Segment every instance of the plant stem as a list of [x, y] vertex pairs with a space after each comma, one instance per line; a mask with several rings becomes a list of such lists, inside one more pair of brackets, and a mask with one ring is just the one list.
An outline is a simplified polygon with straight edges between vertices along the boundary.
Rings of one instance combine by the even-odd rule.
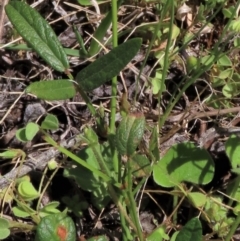
[[[44, 134], [43, 139], [48, 143], [59, 150], [61, 152], [70, 158], [74, 161], [82, 166], [83, 166], [95, 174], [96, 174], [100, 177], [106, 182], [112, 181], [112, 179], [108, 176], [102, 172], [88, 164], [88, 163], [77, 156], [71, 152], [69, 151], [65, 148], [57, 144], [45, 131], [41, 130]], [[120, 185], [121, 184], [117, 185], [120, 186]]]
[[[227, 195], [232, 196], [230, 197], [235, 197], [235, 196], [238, 191], [238, 190], [240, 183], [240, 175], [238, 175], [236, 179], [234, 181], [232, 187], [228, 190]], [[233, 199], [229, 199], [228, 204], [228, 206], [232, 206], [232, 205], [234, 201]]]
[[[165, 122], [171, 111], [177, 102], [178, 102], [182, 95], [185, 90], [193, 84], [197, 79], [198, 78], [209, 69], [216, 60], [221, 56], [220, 53], [219, 46], [221, 43], [220, 41], [216, 44], [215, 49], [218, 51], [215, 51], [215, 58], [207, 65], [206, 65], [194, 72], [193, 76], [190, 78], [188, 80], [186, 75], [186, 77], [177, 87], [169, 102], [169, 104], [166, 109], [164, 113], [159, 119], [159, 130], [163, 126]], [[187, 79], [186, 84], [182, 87], [182, 89], [177, 96], [175, 94], [180, 87], [180, 84]], [[223, 5], [221, 5], [218, 9], [209, 20], [209, 21], [213, 19], [217, 13], [218, 12], [221, 10]], [[228, 23], [225, 29], [221, 35], [222, 36], [225, 36], [225, 32], [230, 23], [230, 21], [234, 15], [234, 12]], [[227, 43], [227, 41], [225, 41], [225, 43], [223, 47], [220, 49], [223, 49]], [[239, 4], [239, 0], [236, 8], [236, 10]], [[223, 37], [220, 37], [220, 38], [221, 39]]]
[[[139, 82], [140, 77], [148, 59], [148, 57], [152, 49], [152, 47], [155, 41], [156, 41], [157, 35], [159, 31], [159, 28], [160, 30], [163, 23], [163, 21], [165, 14], [165, 13], [167, 9], [168, 5], [166, 2], [163, 7], [163, 13], [161, 15], [160, 19], [156, 25], [154, 29], [153, 35], [148, 46], [147, 51], [145, 55], [145, 57], [140, 69], [136, 82], [136, 89], [137, 89]], [[134, 102], [136, 102], [137, 94], [137, 90], [134, 97]]]
[[103, 173], [107, 174], [107, 176], [111, 177], [111, 175], [112, 177], [111, 172], [105, 162], [101, 154], [100, 147], [100, 145], [99, 144], [95, 145], [91, 144], [93, 145], [89, 145], [93, 152], [96, 158], [98, 163], [99, 163], [100, 168]]
[[[161, 86], [158, 95], [158, 99], [159, 107], [160, 109], [160, 106], [162, 95], [164, 89], [165, 81], [166, 78], [169, 65], [169, 58], [168, 53], [170, 52], [170, 48], [172, 43], [172, 34], [173, 30], [174, 12], [174, 2], [171, 0], [169, 1], [168, 1], [170, 9], [170, 18], [169, 29], [169, 33], [168, 37], [167, 44], [164, 57], [164, 64], [162, 74]], [[161, 127], [160, 122], [161, 118], [159, 115], [159, 119], [158, 122], [161, 129]]]
[[230, 241], [232, 238], [240, 223], [240, 212], [237, 217], [233, 223], [233, 225], [232, 225], [230, 230], [228, 234], [225, 239], [225, 241]]
[[[173, 211], [175, 209], [178, 203], [178, 196], [177, 195], [173, 195]], [[174, 211], [173, 218], [173, 224], [175, 224], [176, 226], [177, 222], [177, 214], [179, 213], [175, 212]], [[174, 189], [177, 190], [177, 188]]]
[[[95, 109], [90, 100], [84, 91], [81, 87], [82, 86], [80, 86], [76, 84], [77, 85], [75, 85], [78, 91], [86, 103], [87, 106], [89, 110], [94, 117], [96, 117], [97, 114]], [[96, 118], [96, 122], [98, 119], [99, 118]], [[98, 123], [96, 124], [101, 124], [99, 123]]]
[[132, 215], [131, 214], [132, 218], [133, 219], [137, 229], [137, 234], [140, 241], [144, 241], [143, 234], [140, 226], [139, 219], [137, 215], [137, 210], [136, 203], [133, 196], [132, 187], [132, 181], [131, 160], [128, 160], [127, 165], [127, 181], [128, 179], [127, 186], [127, 191], [129, 202], [130, 200], [129, 210]]
[[[126, 220], [122, 212], [120, 212], [120, 218], [122, 230], [122, 237], [123, 241], [127, 241], [130, 239], [128, 238], [130, 235], [130, 231], [127, 225]], [[119, 199], [119, 202], [123, 204], [122, 205], [126, 212], [126, 206], [124, 202], [123, 201], [123, 197], [122, 195]]]
[[122, 212], [122, 214], [125, 218], [136, 234], [137, 233], [138, 233], [136, 226], [134, 224], [127, 214], [126, 211], [123, 206], [119, 200], [115, 191], [112, 185], [110, 184], [109, 183], [108, 188], [109, 192], [111, 197], [114, 202], [118, 207], [120, 212]]
[[[110, 133], [115, 133], [115, 121], [116, 111], [116, 107], [117, 99], [116, 101], [117, 91], [117, 78], [116, 76], [112, 78], [112, 90], [111, 97], [112, 97], [110, 106], [111, 104], [110, 125]], [[117, 18], [117, 11], [118, 7], [117, 4], [117, 0], [111, 0], [112, 6], [112, 36], [113, 34], [112, 40], [113, 48], [118, 46], [118, 40], [117, 23], [118, 19]]]
[[9, 224], [9, 228], [18, 228], [22, 230], [28, 231], [32, 231], [36, 229], [36, 226], [34, 225], [29, 224], [25, 223], [21, 223], [16, 221], [11, 220], [7, 218], [5, 219], [7, 220]]

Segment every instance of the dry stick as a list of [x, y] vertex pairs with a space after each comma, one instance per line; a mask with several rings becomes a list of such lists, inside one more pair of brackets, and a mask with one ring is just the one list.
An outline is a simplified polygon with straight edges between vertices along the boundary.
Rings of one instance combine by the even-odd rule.
[[240, 106], [236, 107], [235, 107], [224, 109], [218, 110], [214, 110], [206, 112], [198, 113], [200, 112], [192, 113], [189, 117], [190, 120], [198, 118], [214, 116], [227, 114], [236, 112], [240, 112]]
[[[219, 110], [215, 110], [204, 112], [200, 112], [195, 111], [188, 113], [185, 112], [177, 115], [175, 116], [169, 116], [167, 120], [170, 122], [179, 122], [183, 120], [183, 119], [187, 119], [189, 121], [199, 118], [206, 117], [221, 115], [237, 112], [240, 112], [240, 106], [236, 107], [235, 107]], [[176, 126], [170, 133], [165, 136], [161, 138], [160, 143], [161, 144], [165, 142], [172, 136], [179, 131], [182, 127], [179, 125], [180, 126]]]
[[[235, 107], [224, 109], [218, 110], [214, 110], [203, 112], [198, 113], [200, 112], [195, 111], [188, 113], [183, 113], [173, 116], [169, 116], [167, 120], [169, 122], [177, 122], [187, 118], [188, 120], [189, 121], [190, 121], [197, 118], [208, 117], [214, 116], [227, 114], [236, 112], [240, 112], [240, 106], [236, 107]], [[153, 117], [154, 119], [154, 116]]]
[[[31, 156], [29, 154], [29, 158], [25, 160], [23, 165], [22, 165], [20, 169], [19, 167], [11, 171], [5, 175], [1, 177], [0, 178], [0, 189], [2, 189], [9, 185], [12, 182], [18, 178], [23, 176], [36, 169], [44, 169], [48, 162], [50, 160], [55, 157], [60, 153], [56, 148], [53, 147], [48, 150], [39, 154], [38, 155], [39, 152], [32, 153]], [[73, 138], [68, 139], [70, 140], [60, 142], [60, 146], [64, 147], [68, 149], [74, 146], [78, 141], [79, 143], [79, 138], [80, 137], [76, 136]]]

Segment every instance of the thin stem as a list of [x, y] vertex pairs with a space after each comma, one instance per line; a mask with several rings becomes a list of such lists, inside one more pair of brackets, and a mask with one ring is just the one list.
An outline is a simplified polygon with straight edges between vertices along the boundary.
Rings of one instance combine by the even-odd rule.
[[[110, 121], [110, 133], [115, 133], [115, 122], [116, 110], [117, 98], [116, 100], [117, 92], [117, 78], [116, 76], [112, 78], [112, 92], [111, 97], [112, 95], [111, 101], [111, 105], [110, 103], [111, 108]], [[117, 15], [117, 11], [118, 7], [117, 4], [117, 0], [113, 0], [111, 1], [112, 5], [112, 36], [113, 34], [112, 40], [113, 48], [118, 46], [118, 40], [117, 23], [118, 20]]]
[[[159, 29], [161, 29], [161, 27], [163, 23], [163, 19], [165, 15], [165, 14], [168, 4], [165, 4], [163, 8], [163, 12], [160, 19], [156, 25], [154, 29], [153, 36], [151, 39], [146, 52], [145, 57], [140, 69], [136, 82], [136, 90], [137, 88], [139, 83], [140, 77], [148, 59], [148, 57], [152, 49], [152, 47], [156, 40]], [[136, 102], [137, 94], [137, 90], [134, 97], [134, 102]]]
[[98, 163], [99, 163], [100, 168], [103, 173], [107, 174], [107, 176], [111, 177], [111, 175], [112, 177], [111, 172], [105, 162], [101, 154], [99, 145], [97, 146], [96, 146], [92, 144], [93, 145], [89, 145], [91, 149], [92, 149], [94, 154], [96, 158]]
[[[216, 50], [215, 53], [215, 57], [208, 65], [202, 66], [202, 68], [195, 71], [195, 75], [193, 74], [192, 78], [188, 79], [182, 89], [177, 96], [175, 96], [176, 90], [180, 88], [180, 84], [179, 84], [177, 89], [176, 89], [169, 102], [169, 104], [163, 115], [159, 119], [159, 128], [161, 128], [164, 124], [171, 111], [177, 102], [178, 102], [182, 95], [186, 90], [188, 88], [204, 73], [209, 69], [216, 60], [220, 58], [221, 54], [220, 55], [219, 45], [221, 44], [223, 44], [219, 41], [214, 48]], [[225, 34], [226, 29], [228, 29], [231, 20], [235, 13], [234, 12], [220, 38], [221, 39]], [[221, 5], [211, 18], [212, 20], [216, 14], [221, 10]], [[221, 48], [223, 49], [227, 43], [227, 40], [223, 47]], [[181, 83], [187, 79], [187, 75], [182, 82]], [[239, 3], [239, 0], [236, 8], [237, 10]]]
[[119, 198], [118, 198], [116, 193], [112, 185], [109, 184], [108, 187], [109, 193], [111, 197], [114, 202], [118, 207], [120, 212], [122, 212], [122, 214], [125, 218], [136, 234], [137, 232], [138, 234], [138, 230], [132, 221], [127, 214], [125, 209], [119, 200]]
[[[123, 241], [127, 241], [129, 240], [128, 236], [130, 236], [127, 234], [130, 234], [130, 231], [127, 225], [126, 220], [122, 212], [120, 212], [120, 219], [122, 230], [122, 239]], [[123, 196], [122, 195], [119, 199], [119, 202], [123, 204], [122, 205], [125, 210], [126, 213], [126, 206], [123, 200]]]
[[[173, 30], [174, 12], [174, 2], [171, 0], [172, 1], [167, 1], [169, 2], [170, 10], [170, 19], [169, 28], [169, 32], [166, 49], [164, 57], [164, 64], [162, 73], [162, 77], [161, 86], [158, 95], [158, 99], [159, 107], [160, 109], [160, 104], [162, 96], [162, 95], [164, 88], [165, 81], [167, 74], [169, 63], [169, 58], [168, 53], [170, 52], [170, 48], [172, 43], [172, 34]], [[161, 128], [160, 121], [161, 119], [159, 115], [159, 125]]]
[[232, 238], [240, 223], [240, 214], [238, 214], [238, 215], [234, 222], [233, 221], [233, 225], [232, 225], [230, 230], [228, 234], [225, 239], [225, 241], [230, 241]]
[[[77, 156], [71, 152], [69, 151], [65, 148], [57, 144], [45, 131], [41, 130], [44, 134], [43, 139], [48, 143], [59, 150], [61, 152], [70, 158], [77, 163], [83, 166], [95, 174], [96, 174], [100, 177], [106, 182], [112, 181], [112, 179], [108, 176], [102, 172], [88, 164], [88, 163]], [[121, 184], [117, 185], [120, 186], [120, 185]]]
[[[232, 196], [234, 197], [236, 194], [238, 190], [240, 182], [240, 175], [238, 175], [236, 179], [236, 181], [235, 179], [233, 185], [231, 189], [231, 193], [228, 192], [227, 195]], [[234, 200], [233, 199], [229, 199], [228, 204], [228, 206], [232, 206]]]
[[[174, 195], [173, 198], [173, 211], [177, 206], [178, 200], [178, 196], [176, 195]], [[177, 222], [177, 217], [178, 213], [176, 212], [174, 212], [173, 217], [173, 222], [176, 226]], [[174, 189], [177, 190], [177, 188]]]
[[127, 165], [127, 181], [128, 179], [127, 188], [127, 192], [130, 203], [129, 210], [131, 214], [132, 218], [133, 219], [137, 229], [137, 234], [140, 241], [144, 241], [143, 234], [139, 223], [139, 219], [137, 215], [138, 212], [137, 211], [136, 202], [135, 202], [132, 190], [132, 177], [131, 164], [130, 160], [128, 160]]

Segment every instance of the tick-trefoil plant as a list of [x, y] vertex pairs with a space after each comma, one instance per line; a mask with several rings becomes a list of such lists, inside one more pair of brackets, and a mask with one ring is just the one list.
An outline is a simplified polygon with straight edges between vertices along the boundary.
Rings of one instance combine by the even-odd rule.
[[[82, 56], [89, 57], [95, 55], [102, 48], [97, 42], [101, 42], [111, 22], [113, 27], [112, 43], [113, 49], [82, 70], [74, 77], [70, 74], [67, 53], [71, 50], [64, 50], [50, 26], [37, 12], [26, 4], [15, 1], [9, 3], [6, 7], [6, 13], [15, 28], [28, 44], [34, 50], [54, 69], [67, 75], [69, 79], [41, 81], [30, 84], [25, 91], [45, 100], [61, 100], [74, 97], [77, 91], [81, 94], [100, 129], [106, 133], [107, 140], [100, 143], [98, 136], [92, 128], [87, 127], [78, 138], [79, 145], [84, 144], [82, 149], [76, 153], [65, 148], [54, 141], [49, 134], [49, 130], [56, 130], [59, 126], [57, 118], [52, 115], [47, 115], [41, 125], [30, 123], [17, 131], [17, 138], [24, 142], [32, 140], [37, 133], [41, 134], [43, 139], [73, 161], [75, 165], [64, 167], [64, 176], [73, 179], [82, 189], [91, 193], [91, 203], [99, 209], [104, 208], [111, 199], [119, 209], [122, 231], [122, 240], [126, 241], [135, 239], [144, 240], [169, 240], [165, 225], [161, 225], [146, 237], [140, 227], [136, 204], [135, 195], [153, 170], [153, 182], [162, 187], [175, 189], [170, 194], [174, 196], [174, 208], [185, 199], [204, 216], [204, 219], [211, 223], [222, 222], [222, 226], [217, 224], [213, 226], [213, 231], [228, 239], [235, 229], [232, 219], [227, 217], [227, 210], [223, 206], [222, 199], [213, 196], [209, 197], [203, 192], [192, 190], [195, 185], [205, 185], [212, 180], [215, 169], [213, 160], [207, 151], [199, 148], [188, 142], [173, 145], [164, 157], [160, 158], [158, 142], [158, 133], [157, 128], [153, 128], [146, 153], [141, 150], [141, 142], [145, 128], [145, 119], [142, 113], [129, 113], [129, 108], [126, 97], [122, 97], [125, 113], [117, 128], [115, 123], [116, 107], [116, 76], [137, 53], [141, 45], [141, 40], [137, 38], [128, 41], [118, 46], [117, 19], [117, 10], [121, 2], [112, 0], [112, 8], [103, 20], [94, 34], [88, 49], [84, 45], [80, 35], [76, 33], [81, 49]], [[37, 225], [36, 240], [75, 240], [75, 225], [67, 215], [67, 211], [60, 213], [57, 207], [59, 203], [52, 203], [36, 210], [31, 208], [31, 200], [39, 197], [40, 193], [33, 188], [30, 182], [25, 181], [18, 185], [18, 194], [23, 203], [16, 199], [17, 205], [15, 209], [15, 214], [30, 215]], [[146, 56], [145, 64], [153, 45], [159, 37], [159, 29], [163, 28], [160, 36], [167, 32], [166, 45], [158, 74], [162, 78], [156, 93], [159, 104], [165, 89], [165, 81], [171, 59], [180, 49], [173, 46], [180, 32], [174, 24], [175, 5], [173, 0], [164, 2], [160, 9], [161, 15], [158, 23], [153, 25], [153, 37], [150, 42]], [[216, 63], [224, 64], [226, 71], [232, 63], [220, 50], [223, 46], [217, 43], [212, 53], [198, 61], [191, 63], [187, 62], [188, 71], [184, 79], [173, 94], [163, 116], [159, 116], [159, 128], [163, 126], [173, 107], [189, 86], [195, 83], [200, 75], [209, 69]], [[104, 115], [101, 109], [97, 112], [85, 92], [91, 91], [112, 79], [112, 92], [110, 122], [109, 127], [102, 122]], [[202, 230], [199, 218], [192, 218], [179, 233], [175, 232], [171, 238], [180, 241], [192, 240], [185, 238], [194, 236], [194, 240], [202, 240]], [[86, 209], [86, 203], [81, 203], [75, 211], [76, 203], [82, 201], [77, 197], [71, 204], [73, 213]], [[239, 184], [238, 178], [227, 194], [235, 198]], [[2, 229], [7, 235], [9, 232], [9, 223], [0, 220], [0, 235]], [[235, 16], [233, 11], [225, 11], [232, 25], [236, 27], [232, 21]], [[51, 223], [51, 227], [47, 232], [43, 232], [46, 223]], [[163, 22], [166, 16], [171, 18], [167, 25]], [[136, 187], [132, 182], [142, 178]], [[212, 215], [212, 210], [218, 211], [220, 215]], [[182, 48], [186, 47], [189, 40], [184, 42]], [[193, 185], [191, 188], [187, 188], [186, 182]], [[24, 155], [15, 150], [15, 155]], [[237, 165], [233, 165], [233, 169], [237, 172]], [[65, 203], [71, 203], [69, 199], [65, 198]], [[225, 77], [230, 80], [233, 75]], [[40, 213], [40, 216], [35, 216], [36, 212]], [[228, 234], [230, 225], [233, 226]], [[211, 18], [216, 16], [217, 10]], [[52, 215], [45, 216], [48, 212]], [[235, 212], [238, 213], [237, 205]]]
[[[90, 128], [86, 128], [80, 139], [88, 146], [76, 155], [64, 148], [58, 145], [48, 134], [46, 130], [54, 129], [56, 121], [53, 116], [48, 116], [41, 126], [31, 123], [18, 131], [17, 135], [20, 140], [27, 141], [33, 138], [37, 132], [42, 133], [43, 139], [58, 149], [69, 157], [78, 164], [76, 169], [65, 170], [65, 175], [76, 180], [80, 185], [83, 182], [78, 177], [85, 174], [86, 180], [92, 181], [96, 184], [92, 187], [88, 185], [81, 188], [92, 192], [92, 200], [98, 208], [102, 208], [111, 198], [118, 207], [119, 207], [123, 231], [123, 240], [132, 240], [135, 235], [141, 240], [144, 240], [137, 216], [136, 206], [133, 195], [132, 187], [132, 172], [137, 170], [132, 169], [129, 161], [134, 155], [137, 147], [143, 135], [145, 122], [144, 116], [140, 114], [135, 114], [129, 115], [122, 120], [117, 132], [115, 132], [115, 125], [116, 101], [115, 97], [112, 102], [111, 107], [112, 112], [110, 121], [109, 134], [109, 140], [104, 145], [100, 145], [96, 133]], [[60, 100], [74, 97], [77, 91], [81, 94], [93, 116], [96, 116], [96, 112], [91, 102], [87, 96], [85, 91], [90, 91], [100, 86], [118, 74], [136, 54], [141, 45], [141, 39], [132, 39], [122, 44], [117, 47], [116, 15], [117, 5], [113, 3], [112, 13], [114, 30], [113, 39], [114, 47], [111, 51], [88, 66], [77, 74], [76, 78], [71, 77], [67, 56], [53, 31], [46, 21], [33, 9], [23, 2], [13, 1], [7, 5], [5, 9], [8, 16], [13, 25], [26, 42], [55, 70], [65, 73], [70, 79], [41, 81], [30, 84], [26, 89], [26, 93], [34, 94], [39, 98], [46, 100]], [[66, 213], [61, 217], [57, 214], [48, 222], [53, 222], [53, 229], [54, 235], [67, 240], [73, 240], [72, 231], [72, 224], [68, 228], [65, 224], [55, 227], [59, 218], [65, 220]], [[42, 219], [38, 226], [36, 239], [42, 240], [46, 240], [46, 236], [42, 237], [41, 226], [46, 220]], [[124, 173], [122, 173], [121, 162], [121, 155], [128, 156], [128, 163]], [[116, 96], [116, 77], [112, 83], [113, 95]], [[96, 53], [94, 49], [90, 47], [90, 54]], [[126, 205], [127, 198], [131, 203]], [[127, 187], [121, 191], [122, 185]], [[107, 149], [107, 156], [103, 156]], [[93, 157], [89, 159], [86, 154]], [[124, 185], [126, 180], [129, 185]], [[74, 176], [74, 172], [78, 174]]]

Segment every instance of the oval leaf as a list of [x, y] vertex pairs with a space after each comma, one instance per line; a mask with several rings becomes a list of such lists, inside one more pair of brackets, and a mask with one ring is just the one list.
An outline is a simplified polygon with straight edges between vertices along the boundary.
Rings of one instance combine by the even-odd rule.
[[[103, 47], [98, 43], [101, 42], [102, 42], [104, 37], [112, 22], [112, 14], [113, 9], [112, 9], [105, 15], [104, 19], [102, 19], [100, 24], [94, 33], [92, 38], [91, 41], [89, 49], [89, 56], [93, 56], [98, 53], [98, 51]], [[119, 8], [119, 7], [122, 2], [123, 1], [117, 1], [117, 8]], [[86, 0], [90, 2], [92, 1]]]
[[144, 133], [145, 121], [144, 115], [141, 113], [134, 113], [136, 114], [131, 114], [122, 119], [118, 128], [116, 132], [116, 146], [118, 150], [121, 155], [126, 155], [131, 156], [135, 151], [137, 147], [142, 139]]
[[76, 80], [82, 89], [86, 91], [90, 91], [100, 86], [118, 74], [131, 60], [137, 53], [140, 48], [141, 44], [141, 38], [136, 38], [128, 41], [120, 45], [112, 50], [107, 54], [101, 57], [91, 64], [82, 70], [77, 74]]
[[56, 116], [51, 114], [48, 114], [42, 123], [41, 126], [42, 129], [53, 130], [57, 130], [59, 128], [59, 124], [58, 120]]
[[14, 215], [21, 218], [25, 218], [30, 216], [32, 214], [28, 212], [23, 209], [24, 208], [18, 207], [13, 207], [12, 210]]
[[19, 141], [23, 142], [27, 142], [28, 140], [26, 136], [26, 128], [25, 127], [23, 128], [18, 129], [16, 133], [16, 137]]
[[188, 193], [187, 196], [187, 197], [189, 200], [194, 206], [199, 208], [200, 207], [204, 206], [206, 202], [207, 199], [205, 195], [199, 192], [190, 192], [192, 193]]
[[231, 135], [228, 139], [225, 144], [225, 150], [228, 157], [231, 163], [232, 168], [235, 169], [239, 168], [240, 162], [240, 148], [239, 144], [240, 140], [240, 137], [239, 137], [235, 135]]
[[21, 196], [26, 200], [31, 200], [36, 198], [40, 195], [39, 194], [32, 184], [31, 182], [27, 181], [23, 181], [19, 184], [18, 189], [18, 191]]
[[223, 88], [222, 91], [223, 95], [227, 97], [227, 98], [231, 98], [235, 96], [239, 95], [240, 91], [240, 87], [239, 83], [234, 83], [235, 82], [231, 83], [227, 83]]
[[2, 240], [6, 238], [10, 235], [9, 224], [8, 220], [4, 219], [5, 218], [0, 218], [0, 239]]
[[29, 139], [29, 141], [33, 139], [39, 130], [39, 126], [36, 124], [31, 122], [29, 123], [28, 123], [25, 129], [25, 134], [28, 141]]
[[15, 149], [12, 149], [5, 151], [1, 153], [0, 152], [0, 157], [2, 157], [4, 159], [11, 159], [17, 157], [19, 154], [19, 150]]
[[74, 223], [71, 218], [62, 213], [58, 213], [58, 214], [49, 215], [41, 219], [40, 223], [37, 227], [36, 238], [39, 241], [47, 241], [45, 240], [57, 241], [61, 240], [62, 241], [75, 241], [76, 239], [76, 232]]
[[5, 8], [6, 13], [9, 19], [18, 32], [23, 38], [46, 62], [56, 70], [62, 72], [69, 68], [69, 65], [67, 57], [56, 35], [50, 26], [45, 19], [43, 19], [39, 13], [28, 5], [20, 1], [10, 1]]
[[177, 236], [176, 241], [201, 241], [202, 239], [202, 228], [201, 223], [198, 218], [194, 218], [187, 222], [187, 223], [180, 231]]
[[187, 142], [174, 145], [170, 148], [166, 154], [157, 164], [153, 166], [153, 173], [154, 181], [158, 184], [164, 187], [173, 187], [184, 181], [197, 184], [205, 184], [209, 183], [212, 179], [214, 174], [214, 163], [209, 153], [204, 149], [198, 148], [192, 143]]
[[140, 177], [149, 176], [151, 172], [151, 164], [148, 158], [147, 157], [142, 155], [137, 154], [130, 158], [130, 160], [132, 169], [132, 173], [135, 177], [140, 178]]
[[35, 95], [39, 98], [45, 100], [51, 100], [49, 101], [56, 100], [63, 100], [71, 98], [75, 96], [76, 92], [73, 82], [72, 82], [68, 80], [51, 80], [47, 81], [35, 82], [29, 85], [26, 89], [26, 93], [30, 93]]

